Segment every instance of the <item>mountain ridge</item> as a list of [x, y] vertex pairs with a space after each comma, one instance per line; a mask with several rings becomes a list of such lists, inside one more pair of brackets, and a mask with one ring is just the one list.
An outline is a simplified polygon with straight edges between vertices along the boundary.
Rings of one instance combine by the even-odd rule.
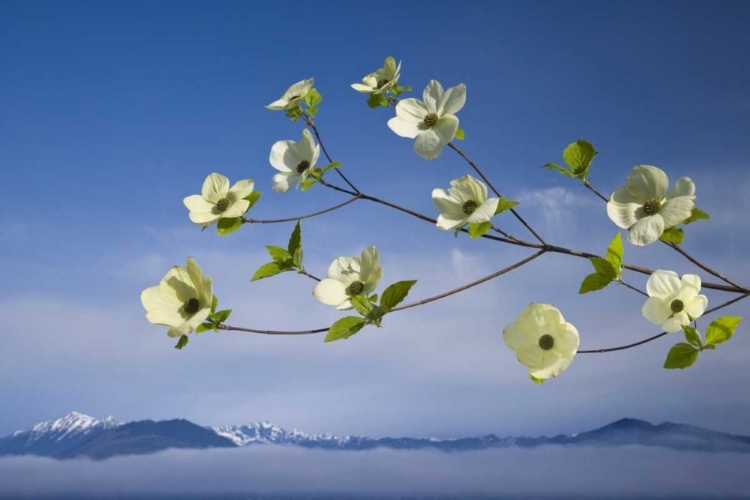
[[590, 431], [566, 435], [531, 437], [499, 436], [493, 433], [474, 437], [452, 438], [339, 436], [328, 434], [309, 434], [293, 429], [289, 431], [265, 421], [231, 426], [207, 427], [182, 419], [160, 421], [146, 420], [122, 423], [111, 417], [99, 420], [79, 412], [73, 412], [56, 420], [39, 423], [24, 431], [18, 431], [0, 439], [0, 455], [35, 455], [61, 459], [84, 457], [103, 459], [119, 456], [148, 454], [174, 448], [191, 449], [222, 448], [236, 448], [248, 446], [293, 446], [311, 449], [350, 451], [360, 451], [384, 448], [399, 450], [429, 449], [445, 452], [456, 452], [509, 447], [533, 448], [548, 445], [569, 447], [588, 446], [606, 447], [635, 445], [660, 447], [672, 449], [709, 452], [724, 451], [750, 453], [750, 437], [719, 432], [690, 425], [667, 422], [655, 424], [640, 419], [624, 418]]

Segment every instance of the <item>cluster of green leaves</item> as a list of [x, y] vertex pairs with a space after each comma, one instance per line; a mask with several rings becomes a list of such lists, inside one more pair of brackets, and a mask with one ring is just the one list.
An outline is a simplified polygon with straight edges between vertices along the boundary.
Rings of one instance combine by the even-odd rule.
[[[479, 238], [490, 230], [492, 226], [490, 221], [483, 222], [480, 222], [469, 224], [467, 230], [469, 235], [472, 239]], [[500, 197], [494, 216], [509, 210], [518, 205], [519, 203], [504, 197]], [[456, 230], [454, 234], [457, 238], [462, 228]]]
[[410, 280], [397, 282], [387, 287], [380, 298], [381, 303], [377, 304], [378, 298], [377, 294], [366, 297], [362, 295], [356, 295], [349, 298], [355, 310], [362, 316], [347, 316], [336, 321], [330, 328], [325, 338], [325, 343], [348, 338], [355, 334], [367, 325], [372, 324], [380, 327], [383, 317], [406, 298], [411, 288], [418, 281]]
[[594, 268], [595, 272], [588, 275], [584, 278], [579, 290], [579, 294], [582, 294], [603, 289], [612, 282], [621, 280], [624, 249], [620, 233], [618, 232], [609, 245], [606, 254], [606, 258], [594, 257], [589, 258]]
[[274, 276], [283, 272], [295, 270], [304, 271], [303, 262], [303, 252], [302, 241], [301, 220], [298, 221], [291, 235], [286, 249], [279, 246], [267, 245], [266, 247], [273, 261], [259, 267], [252, 277], [251, 281], [255, 281]]
[[686, 325], [683, 328], [687, 342], [681, 342], [676, 344], [670, 349], [664, 364], [664, 368], [669, 369], [684, 369], [693, 365], [697, 360], [700, 353], [706, 350], [714, 350], [716, 345], [726, 342], [734, 335], [737, 327], [741, 321], [741, 317], [728, 316], [725, 316], [714, 319], [707, 328], [705, 344], [702, 340], [700, 333], [693, 327]]
[[568, 145], [563, 152], [563, 159], [567, 167], [561, 166], [555, 163], [546, 163], [543, 167], [548, 169], [555, 170], [568, 177], [575, 178], [586, 181], [588, 177], [590, 167], [597, 153], [592, 144], [582, 139], [580, 139], [575, 142]]
[[[684, 229], [676, 227], [672, 227], [665, 230], [660, 238], [661, 241], [678, 245], [682, 243], [684, 238]], [[697, 221], [710, 219], [710, 216], [705, 212], [695, 207], [692, 211], [691, 216], [682, 223], [682, 225], [687, 225]]]
[[373, 109], [381, 106], [387, 108], [397, 103], [399, 98], [402, 93], [412, 91], [411, 86], [401, 86], [395, 85], [384, 92], [374, 92], [369, 94], [367, 103], [369, 107]]
[[301, 182], [300, 187], [302, 191], [306, 191], [316, 184], [320, 180], [322, 179], [324, 174], [332, 169], [340, 167], [343, 164], [339, 162], [331, 162], [330, 164], [324, 167], [315, 167], [310, 169], [309, 176], [305, 180]]
[[[223, 218], [218, 220], [217, 227], [217, 231], [220, 236], [225, 236], [239, 229], [243, 223], [242, 217], [238, 217], [234, 218]], [[258, 191], [254, 191], [244, 199], [249, 201], [250, 203], [246, 212], [250, 210], [260, 198], [263, 192]]]
[[305, 109], [299, 105], [286, 111], [286, 115], [290, 120], [294, 122], [303, 117], [309, 117], [310, 119], [314, 118], [319, 110], [319, 105], [322, 101], [322, 96], [314, 87], [304, 96]]
[[[207, 320], [196, 328], [196, 333], [199, 334], [210, 330], [217, 331], [219, 330], [219, 325], [227, 320], [232, 313], [232, 309], [217, 311], [218, 298], [213, 294], [211, 310]], [[177, 349], [181, 349], [187, 345], [189, 340], [188, 335], [182, 335], [178, 340], [178, 344], [174, 347]]]

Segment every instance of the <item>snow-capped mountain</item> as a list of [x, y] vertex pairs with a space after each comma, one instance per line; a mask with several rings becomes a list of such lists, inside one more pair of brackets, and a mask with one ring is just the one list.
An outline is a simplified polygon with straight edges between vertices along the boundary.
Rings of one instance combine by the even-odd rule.
[[0, 439], [0, 455], [15, 454], [28, 454], [48, 456], [55, 455], [71, 448], [106, 430], [123, 425], [111, 416], [101, 420], [78, 412], [72, 412], [62, 417], [52, 421], [41, 422], [24, 431], [16, 431], [11, 435]]
[[737, 452], [750, 453], [750, 437], [727, 434], [687, 425], [666, 422], [658, 425], [635, 419], [623, 419], [591, 431], [552, 437], [499, 437], [494, 434], [477, 437], [447, 439], [402, 437], [398, 438], [372, 438], [360, 436], [336, 436], [328, 434], [308, 434], [295, 430], [288, 431], [267, 422], [221, 427], [202, 427], [183, 419], [156, 422], [147, 420], [121, 424], [110, 417], [100, 420], [75, 412], [57, 420], [38, 424], [26, 431], [19, 431], [0, 440], [0, 455], [40, 455], [58, 458], [70, 458], [84, 456], [100, 459], [123, 455], [146, 454], [173, 448], [194, 449], [217, 448], [233, 448], [247, 446], [292, 446], [313, 449], [356, 451], [384, 448], [400, 450], [428, 449], [445, 452], [457, 452], [495, 448], [521, 447], [530, 448], [549, 445], [570, 447], [591, 446], [604, 447], [634, 445], [653, 446], [678, 450]]

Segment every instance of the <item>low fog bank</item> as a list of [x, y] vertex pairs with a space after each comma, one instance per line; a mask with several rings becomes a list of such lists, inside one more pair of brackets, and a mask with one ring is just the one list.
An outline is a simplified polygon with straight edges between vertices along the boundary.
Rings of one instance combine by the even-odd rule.
[[750, 496], [750, 483], [747, 478], [750, 456], [740, 454], [683, 452], [637, 447], [611, 449], [595, 448], [573, 449], [548, 447], [531, 450], [513, 449], [467, 452], [450, 454], [430, 451], [403, 451], [383, 450], [356, 452], [307, 450], [295, 448], [258, 446], [232, 450], [172, 450], [154, 455], [116, 458], [98, 462], [85, 459], [63, 461], [34, 457], [6, 457], [0, 459], [0, 496], [25, 495], [120, 493], [144, 494], [177, 493], [349, 493], [466, 495], [471, 494], [621, 496], [663, 495], [672, 497], [711, 495]]

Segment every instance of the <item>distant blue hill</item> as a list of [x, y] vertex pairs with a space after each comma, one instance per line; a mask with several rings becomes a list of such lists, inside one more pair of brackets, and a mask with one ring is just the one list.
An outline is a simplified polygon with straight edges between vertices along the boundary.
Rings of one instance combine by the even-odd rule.
[[40, 423], [25, 431], [20, 431], [0, 439], [0, 455], [34, 455], [65, 459], [83, 456], [98, 459], [127, 455], [149, 454], [168, 449], [233, 448], [247, 446], [291, 446], [314, 449], [361, 451], [382, 448], [401, 450], [431, 449], [446, 452], [457, 452], [495, 448], [554, 446], [573, 447], [589, 446], [604, 447], [635, 445], [707, 452], [750, 452], [750, 437], [717, 432], [688, 425], [667, 422], [657, 425], [638, 419], [623, 419], [594, 430], [577, 434], [551, 437], [499, 437], [494, 434], [484, 436], [455, 439], [417, 438], [372, 438], [357, 436], [334, 436], [327, 434], [310, 435], [296, 430], [288, 431], [266, 422], [224, 427], [202, 427], [183, 419], [156, 422], [147, 420], [122, 424], [110, 417], [100, 420], [75, 412], [54, 421]]

